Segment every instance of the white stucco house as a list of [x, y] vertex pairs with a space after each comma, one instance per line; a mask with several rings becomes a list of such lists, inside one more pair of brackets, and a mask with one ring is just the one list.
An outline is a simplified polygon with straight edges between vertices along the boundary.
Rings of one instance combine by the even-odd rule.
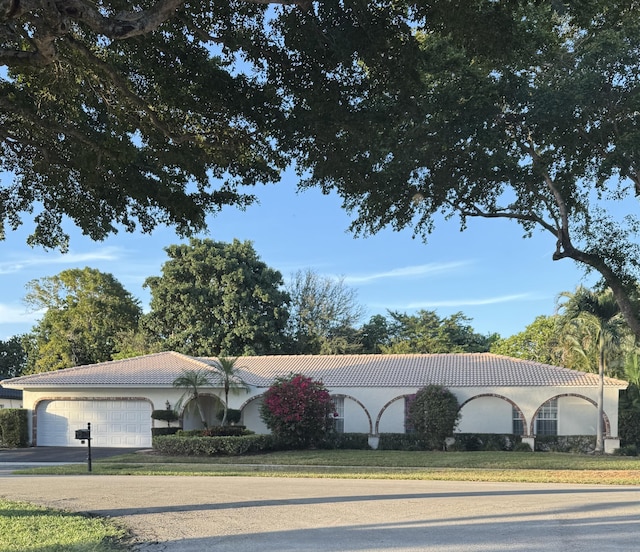
[[[456, 395], [461, 406], [461, 419], [457, 431], [461, 433], [519, 434], [533, 446], [536, 435], [596, 435], [598, 375], [486, 353], [472, 354], [292, 356], [240, 357], [235, 364], [248, 388], [229, 396], [229, 408], [241, 410], [243, 424], [257, 433], [268, 433], [259, 415], [261, 396], [277, 376], [300, 373], [323, 382], [333, 396], [339, 413], [338, 424], [339, 431], [367, 433], [374, 447], [381, 432], [405, 433], [405, 407], [407, 399], [423, 386], [433, 384], [445, 386]], [[116, 447], [151, 447], [152, 410], [176, 405], [184, 391], [173, 386], [173, 381], [187, 370], [200, 370], [212, 373], [212, 382], [216, 381], [212, 358], [196, 358], [173, 352], [162, 353], [20, 377], [0, 382], [8, 389], [23, 390], [23, 407], [30, 411], [31, 444], [41, 446], [78, 446], [74, 430], [85, 428], [91, 422], [93, 446]], [[606, 377], [604, 392], [604, 422], [605, 450], [610, 452], [619, 447], [618, 428], [618, 392], [627, 387], [627, 382]], [[210, 424], [217, 423], [215, 416], [225, 398], [221, 385], [214, 384], [201, 390]], [[182, 414], [182, 426], [187, 429], [199, 427], [199, 422], [186, 407]], [[165, 422], [154, 422], [159, 428]]]
[[11, 389], [5, 388], [0, 385], [0, 409], [22, 408], [22, 391], [15, 389]]

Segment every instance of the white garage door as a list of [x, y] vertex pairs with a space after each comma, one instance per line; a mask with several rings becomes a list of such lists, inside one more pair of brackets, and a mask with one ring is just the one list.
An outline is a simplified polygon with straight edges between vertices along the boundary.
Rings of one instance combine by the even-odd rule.
[[151, 404], [145, 401], [109, 400], [55, 400], [41, 402], [37, 408], [37, 446], [81, 446], [80, 441], [75, 439], [75, 430], [86, 429], [88, 423], [91, 423], [92, 447], [151, 447]]

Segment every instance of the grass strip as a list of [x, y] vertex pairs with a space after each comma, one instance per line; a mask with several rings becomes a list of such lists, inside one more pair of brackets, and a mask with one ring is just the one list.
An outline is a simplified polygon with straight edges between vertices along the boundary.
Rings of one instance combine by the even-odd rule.
[[125, 530], [106, 520], [46, 508], [26, 503], [0, 500], [0, 551], [5, 552], [120, 552], [128, 549], [124, 543], [128, 536]]

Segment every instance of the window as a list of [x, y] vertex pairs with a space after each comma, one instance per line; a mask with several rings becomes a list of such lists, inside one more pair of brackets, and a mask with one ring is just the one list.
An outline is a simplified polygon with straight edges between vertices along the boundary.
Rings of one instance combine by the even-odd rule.
[[336, 413], [339, 414], [335, 418], [335, 431], [338, 433], [344, 433], [344, 397], [337, 397], [332, 397]]
[[545, 435], [557, 435], [557, 421], [558, 413], [557, 398], [548, 401], [541, 407], [536, 418], [536, 435], [544, 436]]
[[515, 435], [524, 435], [525, 431], [524, 430], [524, 420], [521, 411], [514, 406], [512, 409], [512, 433]]

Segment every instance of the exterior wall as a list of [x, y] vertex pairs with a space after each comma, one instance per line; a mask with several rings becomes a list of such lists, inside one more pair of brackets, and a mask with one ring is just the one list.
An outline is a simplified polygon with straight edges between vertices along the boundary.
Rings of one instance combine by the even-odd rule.
[[[512, 423], [512, 406], [519, 408], [524, 416], [525, 435], [534, 430], [533, 418], [540, 407], [551, 398], [558, 397], [559, 411], [558, 432], [563, 435], [576, 434], [595, 434], [595, 403], [597, 396], [597, 388], [576, 388], [527, 387], [497, 388], [450, 388], [462, 406], [462, 416], [458, 428], [458, 432], [511, 433]], [[367, 433], [373, 435], [383, 432], [404, 432], [404, 397], [416, 393], [418, 387], [377, 388], [373, 387], [359, 388], [341, 387], [328, 389], [332, 395], [341, 395], [345, 397], [345, 431]], [[171, 387], [157, 388], [76, 388], [24, 391], [23, 406], [34, 413], [37, 403], [42, 400], [105, 399], [135, 398], [149, 401], [153, 409], [163, 409], [167, 400], [173, 408], [183, 394], [183, 390]], [[242, 409], [242, 423], [257, 433], [269, 433], [259, 415], [260, 397], [266, 389], [252, 387], [248, 391], [229, 395], [229, 408]], [[610, 437], [618, 437], [618, 388], [606, 388], [604, 409]], [[212, 396], [223, 397], [222, 389], [209, 389], [202, 392]], [[38, 421], [31, 416], [31, 435]], [[165, 422], [155, 421], [154, 426], [159, 427]]]
[[6, 397], [0, 397], [0, 409], [17, 409], [22, 408], [23, 401], [19, 399], [15, 399]]
[[456, 433], [497, 433], [510, 434], [513, 430], [513, 407], [511, 403], [502, 398], [486, 395], [471, 400], [462, 406], [460, 421], [456, 429]]
[[558, 435], [595, 435], [596, 431], [597, 411], [597, 407], [581, 397], [569, 396], [558, 398]]

